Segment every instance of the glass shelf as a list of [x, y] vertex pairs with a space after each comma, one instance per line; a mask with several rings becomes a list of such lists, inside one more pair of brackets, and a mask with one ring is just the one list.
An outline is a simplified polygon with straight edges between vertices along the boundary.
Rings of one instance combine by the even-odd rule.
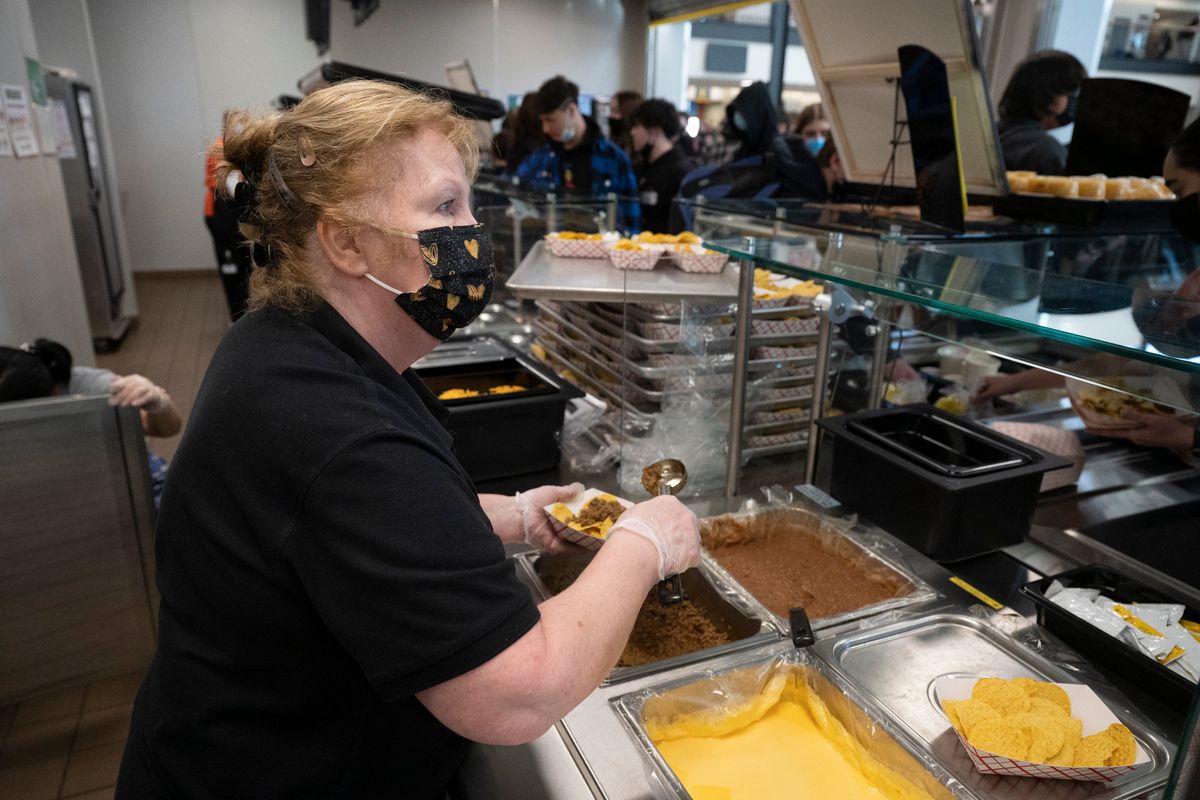
[[1196, 264], [1195, 246], [1177, 237], [1154, 234], [1107, 236], [1063, 236], [1007, 241], [915, 243], [824, 233], [823, 259], [813, 264], [814, 238], [801, 236], [709, 241], [706, 246], [780, 273], [802, 278], [828, 281], [959, 317], [1002, 327], [1192, 375], [1200, 375], [1200, 300], [1189, 300], [1175, 294]]
[[1101, 228], [1055, 222], [1015, 219], [994, 215], [987, 206], [972, 206], [966, 221], [967, 231], [963, 233], [923, 222], [915, 205], [879, 204], [872, 208], [860, 200], [823, 204], [801, 199], [701, 199], [697, 201], [679, 201], [685, 208], [684, 217], [691, 218], [698, 214], [721, 214], [775, 224], [804, 233], [833, 233], [887, 239], [899, 238], [912, 242], [955, 242], [986, 240], [1023, 240], [1042, 237], [1077, 236], [1092, 237], [1119, 234], [1172, 234], [1167, 214], [1155, 215], [1125, 223], [1118, 220], [1106, 222]]

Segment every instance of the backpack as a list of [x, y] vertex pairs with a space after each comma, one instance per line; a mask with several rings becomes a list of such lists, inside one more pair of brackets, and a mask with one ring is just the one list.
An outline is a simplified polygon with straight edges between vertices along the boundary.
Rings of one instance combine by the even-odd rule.
[[[700, 197], [707, 199], [734, 198], [766, 199], [772, 196], [780, 186], [776, 173], [775, 154], [767, 153], [750, 156], [726, 163], [705, 165], [692, 170], [683, 177], [677, 198], [685, 201]], [[672, 205], [670, 229], [675, 233], [691, 229], [694, 222], [692, 203], [678, 202]]]

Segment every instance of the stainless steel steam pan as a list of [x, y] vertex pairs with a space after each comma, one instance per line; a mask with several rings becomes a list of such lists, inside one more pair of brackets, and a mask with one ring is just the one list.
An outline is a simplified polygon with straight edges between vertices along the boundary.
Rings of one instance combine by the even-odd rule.
[[[735, 641], [636, 666], [616, 667], [600, 685], [606, 686], [710, 659], [725, 654], [780, 641], [781, 632], [770, 616], [764, 616], [752, 606], [739, 601], [712, 584], [702, 570], [690, 570], [682, 575], [684, 592], [688, 599], [719, 625], [727, 627]], [[546, 558], [546, 563], [577, 557], [550, 556], [538, 553], [524, 553], [514, 557], [521, 567], [519, 574], [541, 601], [553, 596], [538, 572], [538, 563]]]
[[918, 742], [924, 754], [942, 764], [962, 786], [964, 796], [989, 800], [1012, 800], [1035, 797], [1062, 800], [1123, 800], [1136, 797], [1167, 782], [1175, 747], [1136, 715], [1123, 714], [1113, 698], [1100, 695], [1134, 735], [1151, 758], [1150, 763], [1110, 783], [1083, 782], [986, 775], [977, 772], [935, 699], [934, 682], [938, 677], [1024, 677], [1066, 683], [1079, 683], [1069, 673], [978, 618], [961, 614], [943, 612], [817, 642], [813, 650], [839, 676], [873, 699], [889, 720]]

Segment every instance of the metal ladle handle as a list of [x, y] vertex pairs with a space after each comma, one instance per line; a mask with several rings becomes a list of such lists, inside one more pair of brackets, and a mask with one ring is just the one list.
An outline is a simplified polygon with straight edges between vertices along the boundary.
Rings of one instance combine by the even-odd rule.
[[[670, 606], [680, 603], [684, 597], [681, 577], [678, 573], [668, 576], [657, 584], [657, 597], [661, 606]], [[672, 495], [672, 490], [665, 480], [659, 483], [659, 496]]]

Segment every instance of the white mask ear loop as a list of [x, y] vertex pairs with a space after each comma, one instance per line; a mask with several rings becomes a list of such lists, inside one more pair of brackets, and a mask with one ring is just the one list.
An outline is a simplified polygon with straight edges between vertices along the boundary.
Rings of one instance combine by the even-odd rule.
[[408, 292], [403, 292], [378, 279], [374, 276], [368, 273], [364, 273], [364, 277], [384, 289], [398, 296], [409, 294]]
[[[404, 237], [419, 241], [419, 236], [413, 233], [401, 231], [377, 224], [371, 225], [385, 234]], [[399, 290], [380, 280], [374, 276], [368, 273], [364, 273], [364, 277], [384, 289], [392, 293], [397, 296], [405, 295], [411, 293]]]

